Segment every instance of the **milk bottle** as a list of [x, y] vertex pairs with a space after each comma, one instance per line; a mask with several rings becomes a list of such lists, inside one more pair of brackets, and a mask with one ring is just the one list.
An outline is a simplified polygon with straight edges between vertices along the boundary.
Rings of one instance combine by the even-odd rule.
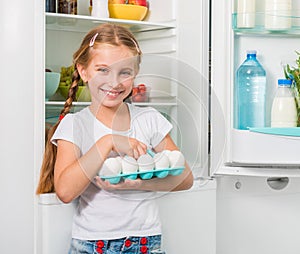
[[292, 80], [283, 79], [279, 79], [278, 82], [278, 86], [275, 97], [273, 101], [271, 113], [271, 127], [296, 127], [297, 125], [297, 108], [295, 98], [293, 92], [291, 88], [292, 82]]

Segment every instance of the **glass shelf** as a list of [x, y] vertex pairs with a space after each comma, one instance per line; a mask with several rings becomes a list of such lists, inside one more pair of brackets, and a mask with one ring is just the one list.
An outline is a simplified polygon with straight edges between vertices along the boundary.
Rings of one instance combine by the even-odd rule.
[[[52, 125], [56, 123], [59, 117], [59, 115], [65, 103], [65, 101], [46, 101], [45, 103], [46, 107], [45, 114], [45, 120], [48, 124]], [[158, 109], [168, 109], [171, 107], [177, 106], [177, 104], [174, 97], [170, 96], [171, 97], [163, 97], [165, 98], [159, 97], [154, 97], [154, 101], [144, 102], [137, 102], [131, 103], [134, 105], [144, 107], [149, 106], [154, 107]], [[90, 105], [90, 102], [72, 102], [73, 105], [70, 112], [75, 112], [80, 110]], [[159, 100], [161, 101], [156, 101]]]
[[276, 36], [282, 36], [283, 34], [286, 36], [299, 36], [300, 34], [300, 16], [291, 16], [285, 17], [290, 19], [292, 24], [290, 28], [288, 29], [276, 29], [270, 30], [265, 28], [264, 23], [265, 15], [265, 12], [255, 13], [255, 26], [250, 28], [239, 28], [237, 24], [237, 18], [238, 14], [233, 12], [232, 17], [232, 27], [233, 31], [237, 34], [251, 34], [255, 35], [255, 34], [259, 35], [264, 34]]
[[175, 24], [174, 20], [172, 20], [160, 23], [156, 23], [144, 21], [125, 20], [119, 19], [110, 19], [112, 18], [101, 19], [90, 16], [78, 15], [63, 14], [53, 13], [46, 13], [46, 29], [52, 30], [56, 30], [76, 32], [85, 32], [102, 23], [114, 23], [125, 26], [130, 29], [133, 33], [140, 32], [152, 31], [170, 29], [175, 28]]
[[[176, 103], [175, 98], [170, 96], [170, 97], [166, 98], [168, 97], [161, 98], [163, 97], [152, 97], [149, 102], [132, 102], [133, 105], [142, 106], [177, 106], [177, 101]], [[51, 107], [56, 107], [60, 106], [60, 109], [65, 103], [65, 101], [46, 101], [45, 104], [46, 106]], [[90, 105], [90, 102], [74, 102], [72, 103], [74, 107], [82, 107]]]

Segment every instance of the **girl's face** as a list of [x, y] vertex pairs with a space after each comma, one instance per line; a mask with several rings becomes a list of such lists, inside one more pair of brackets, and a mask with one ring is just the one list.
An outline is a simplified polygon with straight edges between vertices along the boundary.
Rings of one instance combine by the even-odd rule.
[[92, 102], [103, 105], [103, 106], [112, 107], [120, 105], [123, 101], [130, 93], [132, 89], [137, 70], [137, 56], [133, 56], [133, 53], [125, 46], [114, 46], [106, 44], [101, 45], [93, 48], [91, 54], [93, 58], [86, 69], [82, 67], [78, 66], [78, 69], [83, 80], [88, 84], [92, 99]]

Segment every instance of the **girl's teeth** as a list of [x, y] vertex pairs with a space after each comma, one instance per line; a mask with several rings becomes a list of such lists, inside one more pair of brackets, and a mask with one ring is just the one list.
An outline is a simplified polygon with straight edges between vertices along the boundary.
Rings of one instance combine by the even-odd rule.
[[108, 91], [107, 94], [110, 95], [117, 95], [119, 93], [115, 92]]

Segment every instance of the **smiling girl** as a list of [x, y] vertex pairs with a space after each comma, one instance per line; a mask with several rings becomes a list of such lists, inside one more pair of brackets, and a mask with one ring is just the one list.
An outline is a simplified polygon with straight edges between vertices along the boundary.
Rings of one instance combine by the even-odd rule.
[[[89, 32], [84, 38], [80, 47], [73, 57], [75, 69], [73, 79], [65, 105], [58, 122], [48, 134], [41, 174], [37, 193], [55, 192], [63, 202], [68, 203], [78, 198], [79, 203], [74, 218], [70, 254], [75, 253], [159, 253], [161, 242], [161, 226], [155, 199], [155, 191], [171, 191], [184, 190], [191, 187], [193, 180], [191, 171], [187, 163], [182, 174], [177, 176], [168, 176], [162, 179], [154, 178], [147, 180], [136, 179], [132, 180], [127, 179], [117, 184], [111, 184], [107, 181], [103, 181], [98, 175], [104, 161], [110, 157], [129, 155], [136, 158], [146, 153], [147, 149], [151, 149], [155, 152], [160, 152], [164, 150], [179, 150], [168, 133], [173, 127], [158, 111], [150, 107], [141, 108], [124, 102], [131, 93], [135, 78], [138, 72], [141, 59], [141, 51], [136, 40], [129, 30], [123, 27], [111, 24], [103, 24]], [[69, 113], [77, 90], [80, 76], [89, 89], [91, 96], [91, 105], [76, 113]]]

